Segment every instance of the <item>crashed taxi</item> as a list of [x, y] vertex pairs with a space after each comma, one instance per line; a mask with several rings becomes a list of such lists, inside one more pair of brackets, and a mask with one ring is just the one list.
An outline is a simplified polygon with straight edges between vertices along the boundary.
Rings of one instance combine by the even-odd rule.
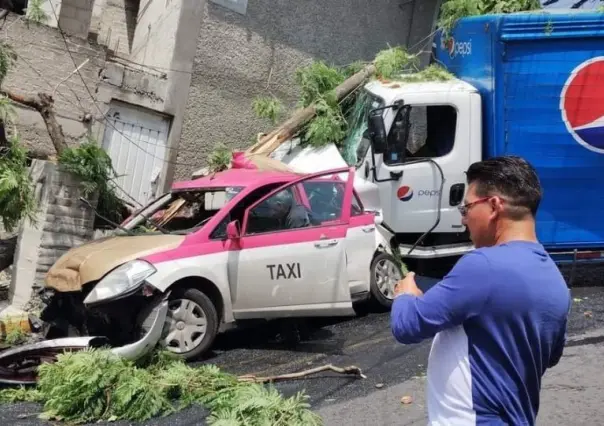
[[217, 334], [242, 321], [256, 319], [267, 320], [288, 317], [345, 316], [354, 315], [353, 303], [374, 299], [387, 308], [391, 306], [394, 286], [401, 276], [397, 261], [388, 253], [388, 242], [382, 235], [377, 213], [365, 210], [353, 186], [355, 170], [347, 167], [313, 174], [233, 168], [193, 180], [175, 183], [169, 192], [155, 200], [122, 223], [117, 235], [92, 241], [67, 252], [51, 268], [46, 277], [43, 295], [47, 305], [40, 318], [50, 326], [46, 337], [104, 336], [116, 347], [130, 355], [144, 352], [158, 343], [186, 360], [195, 358], [210, 349]]

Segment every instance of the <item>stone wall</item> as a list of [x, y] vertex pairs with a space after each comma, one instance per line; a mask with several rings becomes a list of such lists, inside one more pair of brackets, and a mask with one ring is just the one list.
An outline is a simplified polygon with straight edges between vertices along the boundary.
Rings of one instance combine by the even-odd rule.
[[[15, 258], [9, 295], [12, 307], [18, 309], [31, 308], [31, 302], [37, 299], [31, 295], [43, 285], [46, 273], [61, 255], [73, 247], [83, 244], [93, 238], [93, 225], [95, 214], [89, 207], [79, 201], [79, 197], [84, 196], [80, 183], [73, 175], [60, 170], [56, 164], [46, 161], [34, 160], [29, 171], [36, 186], [36, 194], [38, 210], [35, 223], [25, 220], [19, 230]], [[92, 205], [96, 205], [96, 199], [88, 197]]]
[[195, 163], [198, 169], [203, 166], [215, 143], [223, 142], [232, 147], [248, 147], [258, 132], [266, 131], [271, 125], [255, 118], [251, 107], [254, 97], [271, 93], [294, 105], [298, 97], [294, 76], [296, 69], [318, 58], [341, 66], [359, 60], [372, 60], [377, 52], [390, 46], [401, 45], [430, 50], [430, 38], [438, 0], [411, 1], [387, 0], [376, 2], [352, 2], [348, 0], [319, 1], [269, 0], [244, 1], [238, 0], [204, 1], [193, 71], [179, 149], [176, 179], [189, 177]]

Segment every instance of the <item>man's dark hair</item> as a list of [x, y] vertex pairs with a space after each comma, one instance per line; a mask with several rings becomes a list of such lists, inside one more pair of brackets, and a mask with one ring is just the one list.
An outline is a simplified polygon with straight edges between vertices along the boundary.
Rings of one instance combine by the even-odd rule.
[[515, 156], [501, 156], [474, 163], [468, 168], [467, 177], [468, 184], [476, 183], [476, 192], [479, 197], [485, 197], [493, 195], [498, 195], [507, 200], [506, 211], [512, 219], [519, 220], [525, 217], [528, 209], [533, 218], [536, 214], [542, 197], [542, 191], [538, 176], [533, 166], [521, 157]]

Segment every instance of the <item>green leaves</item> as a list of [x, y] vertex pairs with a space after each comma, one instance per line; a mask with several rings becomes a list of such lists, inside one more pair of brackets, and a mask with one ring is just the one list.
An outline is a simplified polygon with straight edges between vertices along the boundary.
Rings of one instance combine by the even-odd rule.
[[394, 47], [382, 51], [377, 54], [374, 62], [378, 76], [385, 79], [389, 79], [393, 78], [405, 70], [417, 71], [419, 66], [419, 60], [417, 56], [409, 53], [401, 47]]
[[281, 102], [277, 98], [273, 97], [259, 97], [254, 100], [253, 105], [253, 109], [256, 115], [260, 118], [266, 118], [270, 120], [275, 125], [281, 116], [283, 112], [283, 106]]
[[300, 104], [305, 108], [323, 97], [323, 95], [333, 90], [346, 79], [345, 73], [341, 70], [337, 68], [329, 66], [322, 61], [317, 61], [306, 67], [303, 67], [296, 70], [295, 78], [301, 92]]
[[266, 425], [283, 426], [322, 426], [322, 419], [311, 411], [305, 394], [299, 393], [289, 398], [283, 398], [275, 388], [239, 381], [235, 376], [221, 372], [216, 366], [209, 365], [193, 368], [164, 352], [158, 352], [144, 362], [137, 364], [123, 359], [106, 350], [94, 349], [73, 353], [60, 354], [56, 363], [39, 366], [39, 381], [37, 389], [5, 389], [0, 391], [0, 402], [32, 401], [44, 403], [43, 418], [80, 423], [100, 420], [111, 421], [121, 420], [144, 421], [152, 417], [164, 416], [194, 404], [202, 405], [210, 411], [208, 424], [216, 426], [262, 426]]
[[211, 173], [216, 173], [227, 169], [231, 163], [232, 155], [232, 150], [222, 143], [218, 143], [208, 157], [208, 167]]
[[511, 13], [543, 9], [539, 0], [446, 0], [441, 7], [441, 13], [437, 26], [442, 29], [445, 38], [449, 37], [458, 20], [465, 17], [489, 14]]
[[0, 215], [5, 229], [10, 233], [19, 226], [20, 222], [23, 218], [28, 218], [34, 225], [38, 222], [36, 216], [37, 210], [37, 204], [35, 198], [35, 188], [34, 183], [29, 173], [29, 169], [27, 163], [27, 151], [21, 146], [17, 135], [14, 135], [8, 139], [9, 146], [0, 148]]
[[116, 194], [116, 186], [113, 181], [118, 177], [108, 153], [91, 138], [87, 138], [86, 141], [75, 147], [68, 147], [59, 157], [59, 163], [64, 170], [72, 173], [80, 179], [85, 198], [98, 192], [99, 196], [98, 205], [98, 210], [101, 215], [115, 222], [121, 222], [120, 210], [123, 204]]

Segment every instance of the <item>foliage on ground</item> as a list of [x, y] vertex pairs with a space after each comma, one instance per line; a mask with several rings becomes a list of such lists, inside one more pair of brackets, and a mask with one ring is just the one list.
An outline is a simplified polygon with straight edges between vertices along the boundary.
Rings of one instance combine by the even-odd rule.
[[6, 333], [6, 334], [2, 340], [6, 345], [11, 346], [16, 346], [23, 343], [27, 341], [28, 334], [18, 327], [15, 327]]
[[99, 214], [114, 222], [121, 222], [121, 217], [120, 213], [123, 203], [117, 195], [117, 187], [114, 180], [118, 177], [112, 163], [111, 159], [105, 150], [100, 146], [92, 138], [88, 137], [84, 142], [77, 146], [68, 148], [58, 157], [58, 163], [62, 169], [77, 176], [81, 183], [85, 198], [93, 197], [98, 194], [98, 200], [97, 209]]
[[60, 354], [56, 363], [39, 366], [39, 381], [36, 389], [12, 388], [0, 391], [0, 402], [9, 403], [25, 401], [42, 403], [44, 407], [43, 418], [80, 423], [102, 420], [109, 421], [121, 420], [144, 421], [154, 417], [165, 416], [192, 405], [201, 405], [210, 412], [207, 422], [211, 425], [239, 425], [310, 426], [323, 424], [321, 418], [310, 410], [306, 395], [300, 394], [285, 399], [273, 388], [257, 384], [238, 381], [237, 377], [223, 372], [213, 365], [204, 365], [195, 369], [165, 352], [157, 352], [138, 365], [112, 354], [109, 350], [93, 349], [80, 352]]

